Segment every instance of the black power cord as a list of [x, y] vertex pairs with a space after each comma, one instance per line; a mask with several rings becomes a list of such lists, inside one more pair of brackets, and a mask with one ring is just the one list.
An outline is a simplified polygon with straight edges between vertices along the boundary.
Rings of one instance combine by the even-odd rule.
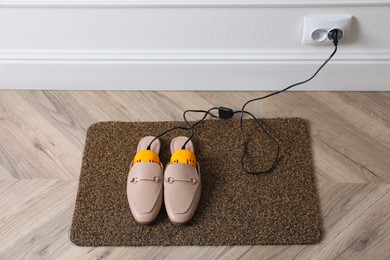
[[[186, 144], [192, 139], [195, 133], [195, 127], [197, 126], [206, 119], [208, 115], [209, 115], [215, 118], [219, 117], [211, 112], [211, 111], [220, 109], [218, 107], [214, 107], [207, 110], [185, 110], [183, 113], [183, 119], [187, 126], [177, 126], [169, 129], [159, 134], [153, 139], [152, 139], [147, 148], [147, 150], [150, 150], [153, 142], [160, 137], [163, 136], [168, 133], [175, 130], [182, 130], [191, 131], [191, 135], [190, 136], [183, 145], [181, 149], [185, 149]], [[187, 118], [187, 113], [202, 113], [204, 114], [202, 118], [194, 123], [191, 123]]]
[[[186, 141], [183, 145], [181, 149], [185, 149], [186, 144], [191, 140], [194, 135], [194, 128], [206, 119], [209, 114], [211, 117], [218, 118], [218, 116], [214, 115], [211, 111], [220, 109], [218, 107], [214, 107], [207, 110], [185, 110], [183, 114], [183, 119], [189, 127], [191, 129], [193, 129], [192, 134]], [[186, 116], [187, 113], [204, 113], [204, 116], [199, 120], [195, 123], [191, 124], [190, 120], [189, 122]]]
[[244, 164], [244, 160], [247, 154], [249, 144], [244, 134], [243, 117], [245, 113], [249, 114], [245, 110], [246, 106], [255, 101], [258, 101], [279, 94], [288, 90], [292, 88], [306, 83], [312, 80], [333, 57], [337, 51], [338, 43], [338, 29], [332, 29], [331, 33], [334, 46], [334, 50], [328, 58], [324, 62], [316, 71], [311, 77], [305, 80], [291, 85], [281, 90], [273, 92], [267, 95], [249, 100], [243, 105], [240, 111], [240, 132], [243, 142], [243, 151], [241, 159], [241, 168], [243, 172], [252, 174], [256, 174], [267, 173], [273, 171], [277, 164], [279, 157], [280, 150], [280, 146], [276, 139], [263, 127], [261, 125], [258, 120], [256, 120], [254, 116], [250, 114], [255, 120], [256, 125], [263, 130], [264, 133], [276, 144], [277, 150], [273, 164], [268, 168], [264, 170], [258, 171], [254, 171], [246, 170]]
[[[226, 119], [232, 118], [236, 113], [240, 113], [240, 121], [239, 119], [240, 132], [243, 142], [243, 151], [240, 162], [242, 171], [251, 174], [259, 174], [268, 173], [274, 170], [279, 160], [280, 149], [280, 145], [275, 137], [270, 134], [269, 132], [253, 114], [245, 110], [245, 109], [250, 103], [264, 99], [284, 92], [292, 88], [306, 83], [312, 80], [332, 58], [337, 51], [338, 41], [339, 40], [338, 36], [339, 32], [337, 28], [330, 31], [332, 40], [335, 48], [331, 54], [309, 79], [299, 82], [291, 85], [281, 90], [273, 92], [267, 95], [259, 97], [249, 100], [242, 106], [241, 110], [235, 111], [229, 108], [223, 107], [214, 107], [207, 110], [185, 110], [183, 113], [183, 119], [187, 126], [180, 126], [174, 127], [163, 132], [156, 136], [150, 143], [147, 149], [150, 150], [152, 143], [158, 138], [172, 131], [180, 129], [183, 130], [191, 131], [191, 135], [183, 145], [181, 149], [185, 149], [186, 144], [192, 139], [195, 133], [195, 128], [206, 119], [208, 115], [215, 118]], [[244, 114], [248, 115], [252, 117], [258, 129], [261, 129], [275, 145], [276, 150], [273, 163], [269, 168], [259, 171], [246, 170], [244, 163], [248, 150], [249, 143], [245, 137], [243, 120]], [[202, 113], [204, 114], [202, 118], [194, 123], [191, 123], [186, 116], [189, 113]], [[218, 116], [211, 112], [218, 109]]]

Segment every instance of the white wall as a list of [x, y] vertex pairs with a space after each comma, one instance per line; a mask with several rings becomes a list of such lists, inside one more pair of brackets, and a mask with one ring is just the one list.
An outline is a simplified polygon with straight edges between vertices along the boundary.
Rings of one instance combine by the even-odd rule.
[[[353, 16], [352, 31], [348, 42], [341, 42], [335, 59], [323, 72], [322, 79], [301, 89], [368, 90], [390, 90], [390, 38], [390, 1], [358, 1], [354, 4], [344, 1], [340, 4], [323, 1], [316, 1], [304, 4], [294, 1], [278, 1], [276, 6], [262, 1], [251, 2], [252, 6], [248, 7], [221, 1], [216, 5], [199, 4], [167, 6], [161, 4], [136, 7], [129, 2], [122, 7], [117, 7], [114, 1], [111, 7], [107, 7], [107, 2], [93, 2], [83, 1], [84, 5], [61, 2], [18, 2], [0, 2], [0, 88], [131, 89], [278, 89], [289, 83], [307, 77], [332, 51], [332, 45], [320, 46], [300, 45], [304, 15], [348, 14]], [[340, 73], [340, 84], [329, 86], [328, 76], [332, 73]]]

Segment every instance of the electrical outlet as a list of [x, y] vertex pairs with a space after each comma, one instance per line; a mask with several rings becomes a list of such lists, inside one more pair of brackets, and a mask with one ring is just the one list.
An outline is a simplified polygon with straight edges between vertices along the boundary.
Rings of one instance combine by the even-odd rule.
[[304, 23], [302, 40], [302, 44], [324, 44], [333, 42], [328, 38], [329, 31], [333, 29], [337, 29], [341, 30], [339, 37], [342, 41], [346, 41], [348, 37], [349, 33], [352, 16], [348, 15], [337, 15], [333, 16], [308, 16], [304, 17]]

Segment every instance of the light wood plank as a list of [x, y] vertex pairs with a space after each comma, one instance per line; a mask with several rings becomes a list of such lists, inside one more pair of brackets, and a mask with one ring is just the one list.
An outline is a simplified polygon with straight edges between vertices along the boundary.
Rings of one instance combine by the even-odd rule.
[[0, 195], [2, 203], [0, 207], [0, 217], [1, 221], [0, 230], [0, 259], [16, 259], [51, 258], [70, 247], [74, 247], [69, 238], [69, 230], [75, 202], [77, 189], [78, 185], [77, 181], [37, 180], [7, 180], [0, 183]]
[[83, 145], [85, 138], [85, 131], [80, 133], [78, 145], [72, 142], [64, 133], [60, 131], [38, 111], [27, 102], [23, 98], [17, 91], [0, 94], [0, 102], [5, 109], [0, 111], [2, 119], [0, 129], [1, 143], [0, 150], [2, 161], [6, 162], [1, 166], [7, 171], [0, 171], [0, 179], [27, 179], [34, 178], [57, 179], [71, 179], [76, 180], [79, 175]]

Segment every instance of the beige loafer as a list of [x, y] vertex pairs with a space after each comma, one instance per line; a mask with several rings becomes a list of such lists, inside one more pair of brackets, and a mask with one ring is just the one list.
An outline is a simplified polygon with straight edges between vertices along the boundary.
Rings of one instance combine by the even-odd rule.
[[160, 150], [161, 144], [158, 138], [152, 143], [150, 151], [146, 149], [154, 137], [152, 136], [148, 136], [141, 139], [138, 145], [136, 154], [130, 168], [127, 183], [127, 196], [130, 208], [135, 221], [141, 224], [150, 224], [155, 220], [161, 208], [163, 196], [163, 168], [158, 155]]
[[201, 187], [200, 168], [195, 156], [193, 143], [190, 140], [186, 145], [185, 149], [182, 149], [183, 144], [187, 141], [188, 137], [176, 137], [171, 142], [170, 148], [172, 156], [170, 162], [165, 169], [164, 178], [164, 197], [165, 207], [169, 218], [172, 223], [180, 225], [188, 223], [193, 217], [198, 206], [201, 194]]

